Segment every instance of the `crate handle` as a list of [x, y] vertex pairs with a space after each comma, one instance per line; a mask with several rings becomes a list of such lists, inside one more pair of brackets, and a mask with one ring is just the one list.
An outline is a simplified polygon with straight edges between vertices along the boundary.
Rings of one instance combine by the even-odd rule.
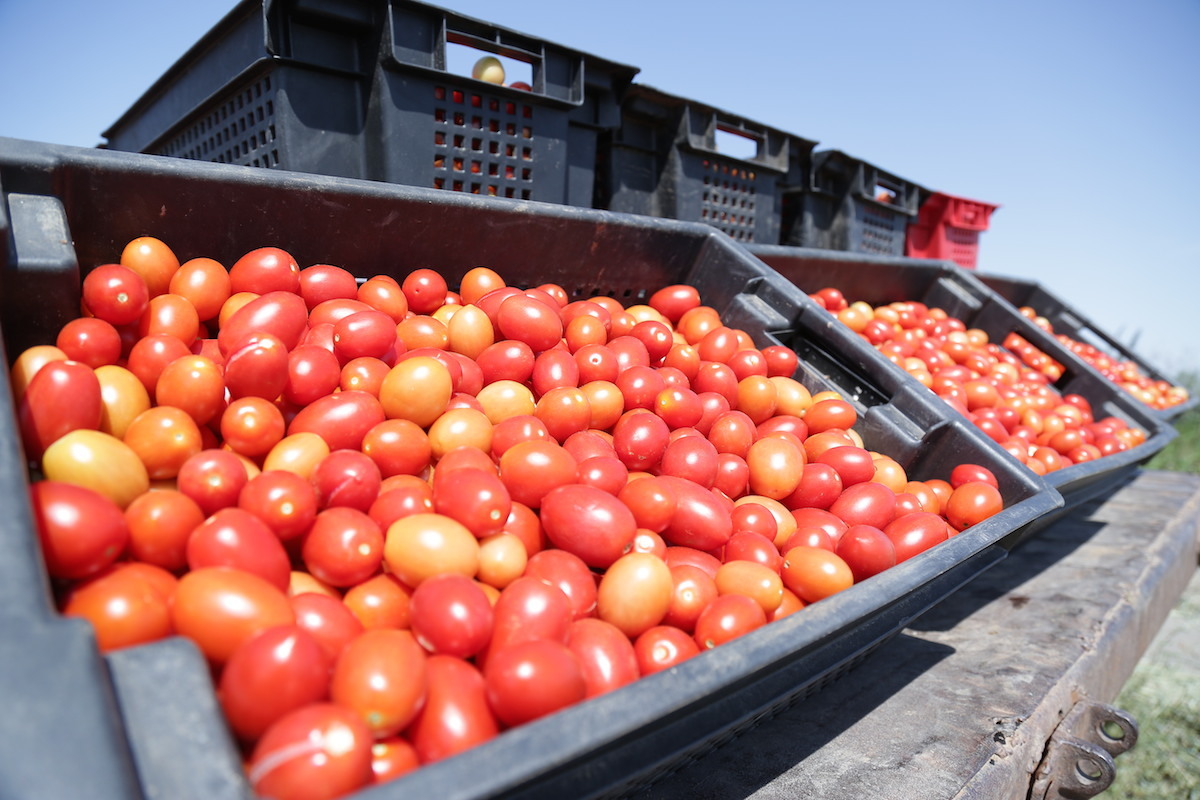
[[[477, 83], [499, 91], [510, 91], [520, 95], [531, 94], [572, 106], [581, 106], [584, 102], [585, 63], [582, 54], [554, 46], [512, 31], [428, 6], [389, 3], [382, 47], [384, 65], [392, 69], [417, 70]], [[447, 45], [458, 45], [527, 64], [530, 68], [529, 89], [508, 87], [477, 80], [470, 75], [449, 71], [447, 64]]]

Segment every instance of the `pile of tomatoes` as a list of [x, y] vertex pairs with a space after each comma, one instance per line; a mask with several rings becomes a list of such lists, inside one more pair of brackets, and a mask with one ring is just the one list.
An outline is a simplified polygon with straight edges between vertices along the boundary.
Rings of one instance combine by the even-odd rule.
[[863, 301], [849, 302], [838, 288], [826, 287], [809, 296], [891, 360], [928, 387], [1029, 468], [1040, 475], [1128, 450], [1146, 442], [1146, 432], [1113, 415], [1096, 420], [1088, 398], [1075, 394], [1062, 395], [1053, 385], [1063, 374], [1063, 367], [1014, 331], [1001, 344], [991, 342], [985, 330], [967, 328], [965, 323], [941, 309], [918, 302], [900, 301], [874, 307]]
[[1162, 379], [1155, 379], [1146, 374], [1134, 360], [1117, 358], [1095, 347], [1064, 334], [1055, 332], [1050, 321], [1036, 312], [1032, 307], [1024, 306], [1019, 309], [1021, 314], [1055, 337], [1064, 347], [1098, 370], [1106, 378], [1134, 396], [1152, 409], [1163, 410], [1179, 406], [1189, 400], [1189, 393], [1186, 388]]
[[183, 634], [206, 656], [231, 731], [244, 748], [249, 779], [257, 791], [278, 798], [334, 797], [453, 755], [516, 726], [662, 670], [886, 570], [1002, 510], [995, 476], [983, 466], [962, 463], [942, 479], [911, 480], [896, 460], [863, 447], [853, 406], [832, 391], [813, 394], [794, 378], [798, 357], [783, 346], [755, 347], [746, 332], [727, 327], [691, 286], [664, 286], [644, 304], [625, 307], [608, 296], [573, 300], [556, 284], [516, 289], [487, 267], [472, 268], [455, 291], [432, 269], [359, 281], [346, 269], [322, 263], [302, 269], [286, 251], [269, 246], [246, 254], [228, 269], [207, 257], [180, 263], [164, 242], [142, 237], [127, 245], [118, 263], [96, 266], [82, 280], [82, 315], [62, 328], [54, 345], [35, 346], [18, 356], [11, 371], [24, 443], [36, 477], [30, 490], [42, 548], [62, 612], [90, 620], [104, 651]]

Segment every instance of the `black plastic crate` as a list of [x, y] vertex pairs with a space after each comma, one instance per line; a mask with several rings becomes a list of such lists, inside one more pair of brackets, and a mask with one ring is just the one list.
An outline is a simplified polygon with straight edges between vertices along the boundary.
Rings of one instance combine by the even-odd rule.
[[[1064, 334], [1078, 341], [1092, 346], [1119, 360], [1133, 362], [1148, 378], [1175, 383], [1174, 379], [1166, 375], [1094, 323], [1087, 317], [1036, 281], [1014, 277], [979, 273], [978, 279], [1017, 308], [1029, 306], [1048, 320], [1056, 334]], [[1152, 411], [1168, 420], [1173, 420], [1200, 405], [1200, 397], [1192, 396], [1186, 402], [1170, 408]]]
[[908, 226], [917, 220], [921, 200], [930, 193], [920, 186], [870, 163], [837, 150], [815, 152], [805, 181], [783, 197], [781, 245], [895, 256], [904, 256]]
[[[809, 342], [797, 377], [811, 389], [837, 389], [861, 411], [858, 428], [868, 447], [890, 454], [915, 478], [943, 477], [958, 462], [972, 460], [996, 472], [1007, 507], [1003, 512], [881, 575], [675, 668], [502, 735], [473, 750], [353, 797], [360, 798], [592, 797], [627, 791], [685, 763], [746, 726], [818, 689], [933, 604], [995, 562], [1038, 520], [1062, 507], [1062, 497], [903, 374], [879, 368], [881, 357], [791, 285], [709, 226], [552, 205], [522, 204], [401, 186], [0, 139], [0, 237], [3, 346], [11, 358], [24, 346], [51, 338], [58, 326], [78, 312], [80, 271], [111, 260], [136, 235], [157, 235], [183, 259], [204, 254], [228, 264], [250, 249], [269, 244], [285, 247], [303, 264], [334, 262], [362, 276], [434, 265], [453, 282], [472, 267], [487, 263], [513, 284], [561, 283], [574, 297], [608, 293], [630, 304], [668, 283], [694, 284], [727, 323], [749, 331], [760, 346], [783, 341]], [[0, 691], [10, 711], [0, 724], [9, 744], [0, 756], [5, 796], [196, 798], [243, 797], [248, 791], [238, 753], [216, 708], [208, 668], [196, 647], [178, 637], [98, 657], [87, 625], [55, 616], [32, 525], [7, 386], [0, 435], [5, 454], [0, 493], [7, 511], [0, 523], [0, 584], [11, 597], [0, 623]], [[63, 639], [54, 648], [30, 631]], [[73, 754], [69, 770], [60, 763], [64, 746]]]
[[[592, 206], [597, 132], [618, 125], [620, 96], [638, 70], [439, 8], [406, 0], [244, 0], [194, 46], [104, 133], [110, 149], [392, 182], [520, 199]], [[530, 73], [528, 90], [490, 83], [448, 71], [447, 49], [457, 44], [527, 63]]]
[[[1107, 491], [1130, 478], [1135, 470], [1167, 445], [1177, 434], [1150, 410], [1097, 373], [980, 280], [952, 262], [875, 256], [798, 248], [750, 246], [749, 252], [807, 293], [829, 286], [839, 288], [850, 302], [860, 300], [876, 305], [902, 300], [917, 301], [941, 308], [970, 326], [985, 331], [993, 343], [1001, 344], [1009, 333], [1016, 332], [1064, 366], [1063, 376], [1053, 385], [1061, 394], [1076, 393], [1088, 399], [1097, 418], [1112, 415], [1146, 431], [1148, 440], [1133, 449], [1048, 473], [1044, 479], [1064, 495], [1064, 511]], [[901, 368], [884, 359], [888, 369], [903, 373]], [[936, 398], [934, 392], [921, 388], [928, 396]]]
[[[782, 194], [785, 188], [801, 181], [816, 143], [693, 100], [675, 96], [642, 84], [634, 84], [624, 98], [620, 128], [604, 137], [597, 169], [602, 195], [596, 206], [615, 211], [706, 223], [742, 242], [779, 243]], [[738, 156], [721, 150], [722, 139], [729, 144], [739, 143], [749, 148]]]

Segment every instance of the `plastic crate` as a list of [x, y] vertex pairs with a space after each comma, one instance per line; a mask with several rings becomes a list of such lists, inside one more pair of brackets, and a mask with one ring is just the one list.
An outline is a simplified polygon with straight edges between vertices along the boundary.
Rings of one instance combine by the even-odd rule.
[[[625, 96], [620, 127], [603, 138], [598, 169], [601, 196], [595, 206], [615, 211], [710, 224], [741, 242], [777, 243], [779, 239], [782, 192], [807, 172], [810, 155], [816, 143], [755, 122], [699, 102], [669, 94], [642, 84], [634, 84]], [[725, 134], [729, 143], [739, 142], [754, 151], [736, 155], [720, 150]]]
[[[708, 226], [552, 205], [527, 204], [393, 185], [0, 139], [0, 298], [0, 326], [9, 358], [32, 342], [47, 340], [78, 309], [80, 270], [111, 260], [136, 235], [154, 235], [169, 243], [182, 259], [204, 254], [226, 263], [267, 243], [286, 247], [301, 264], [337, 263], [362, 276], [435, 265], [453, 282], [475, 265], [488, 264], [516, 285], [558, 281], [576, 298], [605, 293], [632, 304], [666, 283], [693, 284], [728, 323], [749, 331], [760, 346], [785, 340], [810, 343], [796, 377], [812, 389], [838, 389], [857, 405], [864, 442], [895, 457], [914, 478], [941, 476], [962, 460], [977, 461], [997, 473], [1007, 507], [1000, 514], [881, 575], [677, 667], [509, 732], [468, 752], [352, 797], [357, 798], [592, 797], [624, 792], [676, 767], [838, 675], [928, 607], [998, 560], [1035, 521], [1061, 507], [1063, 498], [904, 375], [880, 368], [881, 357], [731, 240]], [[9, 710], [0, 723], [8, 743], [0, 754], [3, 796], [218, 799], [247, 796], [241, 759], [217, 710], [206, 662], [190, 642], [176, 638], [97, 657], [87, 625], [55, 616], [32, 527], [8, 388], [3, 387], [0, 441], [3, 448], [0, 586], [10, 599], [0, 623], [0, 694]]]
[[[597, 132], [618, 125], [620, 96], [638, 70], [435, 7], [405, 0], [384, 3], [367, 0], [244, 0], [194, 46], [104, 133], [111, 149], [375, 180], [514, 198], [592, 206]], [[531, 75], [529, 91], [490, 83], [447, 71], [447, 48], [454, 44], [528, 63]]]
[[967, 269], [977, 268], [980, 233], [988, 229], [991, 214], [1000, 206], [934, 191], [921, 203], [917, 221], [908, 227], [904, 254], [909, 257], [950, 260]]
[[[950, 262], [874, 256], [794, 248], [752, 246], [748, 251], [807, 293], [829, 286], [839, 288], [850, 302], [860, 300], [876, 305], [909, 299], [943, 309], [972, 327], [985, 331], [993, 342], [1001, 343], [1009, 333], [1016, 332], [1064, 366], [1063, 375], [1054, 385], [1062, 394], [1077, 393], [1088, 399], [1097, 417], [1114, 416], [1146, 431], [1148, 440], [1133, 449], [1048, 473], [1044, 479], [1064, 496], [1064, 512], [1127, 481], [1136, 469], [1167, 445], [1177, 434], [1150, 410], [1105, 379], [973, 275]], [[903, 369], [885, 360], [888, 369], [901, 373]], [[922, 386], [922, 391], [933, 399], [937, 395]], [[830, 315], [831, 324], [842, 325]]]
[[[1085, 344], [1090, 345], [1119, 360], [1132, 362], [1145, 375], [1155, 381], [1174, 381], [1097, 325], [1087, 317], [1036, 281], [992, 274], [979, 273], [978, 279], [1017, 308], [1030, 307], [1049, 321], [1055, 334], [1063, 334]], [[1173, 420], [1200, 405], [1200, 397], [1192, 396], [1184, 403], [1165, 409], [1150, 409], [1156, 414], [1167, 420]]]
[[836, 150], [815, 152], [806, 180], [784, 196], [782, 215], [782, 235], [779, 241], [782, 245], [898, 256], [903, 255], [907, 228], [917, 217], [922, 189], [916, 184], [867, 162]]

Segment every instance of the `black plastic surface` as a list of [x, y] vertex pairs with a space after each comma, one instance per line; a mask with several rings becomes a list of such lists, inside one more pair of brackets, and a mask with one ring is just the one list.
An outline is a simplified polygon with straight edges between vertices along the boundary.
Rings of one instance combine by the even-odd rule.
[[[598, 132], [618, 125], [620, 97], [638, 70], [426, 4], [402, 0], [244, 0], [194, 46], [104, 133], [111, 149], [382, 181], [511, 198], [592, 206]], [[447, 43], [460, 44], [529, 62], [533, 80], [529, 91], [500, 86], [447, 72]]]
[[[1056, 334], [1060, 333], [1087, 344], [1092, 345], [1112, 356], [1135, 363], [1146, 375], [1155, 380], [1175, 381], [1118, 340], [1058, 296], [1036, 281], [1002, 275], [977, 273], [979, 280], [1016, 307], [1030, 306], [1050, 322]], [[1200, 405], [1200, 397], [1192, 396], [1188, 401], [1172, 408], [1152, 411], [1168, 420], [1173, 420]]]
[[[470, 268], [486, 263], [516, 286], [557, 281], [574, 297], [605, 293], [632, 304], [665, 284], [688, 282], [731, 324], [749, 331], [760, 346], [781, 341], [802, 344], [805, 358], [797, 377], [812, 390], [837, 389], [861, 411], [858, 428], [867, 446], [890, 454], [916, 479], [946, 476], [954, 464], [970, 459], [996, 472], [1008, 507], [999, 515], [872, 579], [678, 667], [505, 734], [469, 752], [353, 797], [361, 798], [587, 797], [619, 792], [673, 768], [733, 731], [819, 687], [964, 581], [997, 561], [1036, 521], [1062, 507], [1063, 498], [903, 373], [880, 369], [881, 358], [792, 285], [709, 226], [544, 204], [519, 203], [392, 185], [0, 139], [4, 254], [0, 296], [27, 278], [23, 252], [55, 251], [52, 241], [73, 243], [53, 271], [32, 265], [48, 301], [44, 313], [28, 303], [5, 305], [0, 323], [5, 340], [45, 341], [77, 308], [79, 271], [113, 260], [132, 237], [153, 234], [168, 243], [182, 260], [204, 254], [227, 264], [252, 248], [271, 244], [288, 249], [302, 265], [333, 262], [362, 276], [434, 266], [453, 283]], [[9, 775], [11, 757], [50, 767], [62, 756], [61, 715], [70, 708], [70, 740], [109, 765], [110, 780], [57, 796], [128, 798], [119, 781], [134, 772], [146, 798], [243, 797], [238, 754], [215, 711], [204, 660], [193, 646], [173, 638], [98, 659], [86, 627], [54, 616], [29, 519], [26, 480], [16, 450], [11, 403], [0, 417], [0, 440], [8, 443], [0, 495], [8, 511], [0, 524], [0, 585], [14, 592], [7, 607], [17, 619], [0, 618], [0, 640], [10, 657], [0, 669], [25, 673], [24, 696], [55, 688], [15, 729], [12, 715], [0, 721], [6, 740], [22, 737], [21, 748], [0, 750], [0, 775]], [[76, 655], [68, 658], [39, 645], [20, 647], [31, 620], [67, 631]], [[70, 669], [91, 670], [84, 685], [64, 687], [36, 681], [36, 663], [53, 657]], [[30, 196], [56, 213], [22, 219], [7, 211]]]
[[895, 256], [903, 256], [908, 225], [916, 221], [921, 199], [929, 193], [918, 185], [870, 163], [837, 150], [814, 152], [807, 180], [787, 193], [783, 197], [781, 245]]
[[[620, 128], [603, 137], [597, 179], [604, 196], [596, 206], [615, 211], [707, 223], [741, 242], [779, 243], [783, 190], [805, 180], [815, 142], [761, 124], [693, 100], [678, 97], [641, 84], [634, 84], [625, 95]], [[755, 144], [757, 154], [747, 159], [719, 151], [718, 132], [726, 132]]]
[[[1089, 401], [1097, 418], [1115, 416], [1146, 431], [1148, 441], [1130, 450], [1046, 474], [1045, 480], [1062, 493], [1068, 509], [1119, 484], [1176, 436], [1152, 411], [1100, 375], [979, 280], [973, 272], [962, 269], [952, 262], [875, 256], [800, 248], [751, 246], [748, 251], [808, 294], [828, 286], [839, 288], [850, 302], [860, 300], [876, 305], [902, 300], [918, 301], [941, 308], [970, 326], [985, 331], [992, 342], [1001, 343], [1010, 332], [1018, 333], [1064, 366], [1063, 375], [1054, 385], [1062, 394], [1078, 393]], [[904, 370], [883, 358], [884, 368], [899, 373]], [[921, 386], [921, 393], [936, 398], [933, 392]]]

